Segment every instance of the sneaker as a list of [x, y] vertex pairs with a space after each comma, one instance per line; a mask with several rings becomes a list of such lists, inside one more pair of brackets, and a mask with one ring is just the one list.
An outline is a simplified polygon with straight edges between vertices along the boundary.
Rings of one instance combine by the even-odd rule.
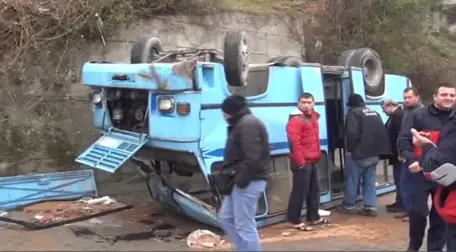
[[344, 206], [339, 206], [341, 207], [336, 208], [336, 212], [344, 214], [356, 214], [360, 211], [354, 207], [352, 208], [348, 208]]
[[393, 218], [402, 219], [406, 217], [408, 217], [408, 214], [406, 212], [402, 212], [404, 213], [400, 213], [393, 216], [395, 217]]
[[376, 210], [371, 209], [367, 208], [365, 208], [360, 211], [359, 212], [360, 215], [372, 217], [376, 217], [378, 215]]

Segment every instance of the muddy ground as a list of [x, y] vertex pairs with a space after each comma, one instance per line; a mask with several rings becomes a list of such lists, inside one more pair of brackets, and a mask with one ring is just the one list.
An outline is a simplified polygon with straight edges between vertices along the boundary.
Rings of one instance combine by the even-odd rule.
[[[149, 198], [144, 183], [132, 183], [119, 190], [118, 186], [104, 187], [100, 189], [102, 195], [109, 195], [125, 203], [132, 203], [134, 208], [92, 219], [49, 229], [34, 231], [28, 231], [18, 227], [4, 224], [0, 225], [0, 239], [2, 243], [0, 250], [7, 251], [45, 251], [71, 251], [112, 251], [116, 250], [129, 251], [152, 251], [156, 250], [176, 251], [189, 250], [186, 244], [187, 235], [191, 232], [198, 229], [208, 229], [216, 233], [221, 234], [220, 230], [216, 230], [182, 217], [165, 212]], [[392, 251], [405, 250], [406, 246], [406, 240], [407, 224], [389, 214], [384, 211], [384, 206], [392, 201], [394, 194], [379, 198], [381, 212], [378, 217], [344, 216], [339, 215], [332, 211], [330, 220], [337, 225], [312, 232], [297, 232], [289, 229], [286, 224], [280, 224], [264, 228], [260, 230], [265, 250], [311, 251], [320, 250], [333, 251], [388, 250]], [[229, 244], [225, 243], [219, 250], [230, 250]]]

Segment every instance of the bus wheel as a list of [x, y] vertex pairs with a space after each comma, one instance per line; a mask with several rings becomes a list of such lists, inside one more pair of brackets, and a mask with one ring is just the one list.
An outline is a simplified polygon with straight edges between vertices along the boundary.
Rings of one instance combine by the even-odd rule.
[[303, 62], [301, 59], [295, 56], [276, 56], [278, 57], [274, 57], [268, 60], [267, 63], [273, 63], [273, 65], [282, 66], [296, 67], [300, 67]]
[[141, 63], [150, 63], [158, 58], [159, 53], [163, 51], [163, 45], [160, 39], [156, 37], [148, 35], [150, 36], [141, 36], [134, 44], [131, 50], [130, 63], [134, 64]]
[[248, 47], [246, 34], [243, 30], [237, 29], [232, 29], [227, 32], [224, 39], [224, 67], [225, 75], [228, 85], [238, 87], [247, 85], [247, 78], [249, 69], [248, 54]]
[[372, 96], [379, 96], [383, 93], [384, 89], [383, 76], [384, 74], [380, 57], [379, 56], [376, 51], [370, 48], [360, 48], [362, 49], [344, 51], [340, 56], [338, 60], [338, 65], [345, 66], [350, 66], [361, 67], [363, 70], [366, 94]]

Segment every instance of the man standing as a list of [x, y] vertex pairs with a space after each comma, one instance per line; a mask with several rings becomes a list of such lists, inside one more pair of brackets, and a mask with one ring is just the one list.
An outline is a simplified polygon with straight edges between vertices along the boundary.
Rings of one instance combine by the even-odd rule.
[[[423, 170], [423, 172], [430, 173], [432, 179], [437, 179], [438, 181], [447, 180], [445, 185], [440, 185], [433, 200], [438, 213], [447, 222], [447, 234], [446, 251], [456, 251], [456, 221], [455, 217], [456, 209], [456, 185], [454, 181], [456, 170], [456, 113], [452, 112], [444, 126], [442, 128], [439, 139], [436, 146], [430, 138], [429, 133], [419, 132], [414, 129], [411, 130], [413, 137], [413, 143], [415, 147], [422, 148], [423, 152], [418, 165], [410, 167], [412, 172], [419, 173]], [[456, 95], [456, 91], [445, 94], [440, 93], [440, 97], [446, 96], [447, 104], [442, 107], [450, 106], [451, 100], [454, 102]], [[445, 170], [444, 166], [450, 164], [449, 169]]]
[[434, 103], [426, 107], [420, 108], [414, 111], [412, 117], [409, 132], [402, 132], [399, 144], [399, 147], [405, 159], [405, 165], [410, 169], [404, 169], [402, 176], [402, 189], [404, 202], [409, 218], [409, 251], [418, 251], [421, 247], [425, 233], [427, 222], [427, 217], [429, 214], [429, 226], [427, 238], [427, 251], [442, 251], [445, 243], [445, 224], [443, 220], [436, 210], [433, 203], [429, 212], [428, 203], [428, 199], [430, 195], [434, 197], [437, 188], [437, 184], [425, 178], [424, 173], [417, 173], [414, 169], [418, 168], [422, 152], [421, 148], [414, 147], [412, 135], [410, 131], [413, 127], [413, 129], [427, 133], [435, 144], [439, 138], [440, 131], [448, 119], [455, 101], [455, 96], [456, 92], [455, 88], [448, 84], [440, 84], [433, 95]]
[[[377, 216], [376, 175], [376, 168], [379, 161], [379, 156], [391, 155], [391, 150], [387, 132], [380, 115], [375, 111], [365, 106], [363, 98], [357, 94], [353, 94], [349, 96], [348, 105], [350, 109], [346, 116], [345, 132], [346, 148], [347, 153], [344, 172], [345, 174], [345, 188], [344, 205], [337, 209], [340, 212], [349, 214], [354, 213], [358, 213], [368, 216]], [[360, 212], [354, 207], [357, 199], [357, 190], [361, 179], [364, 207]]]
[[391, 154], [388, 158], [389, 165], [393, 165], [393, 174], [394, 182], [396, 186], [396, 195], [395, 202], [391, 204], [386, 206], [388, 212], [405, 212], [405, 209], [402, 203], [402, 199], [400, 187], [400, 180], [402, 172], [403, 163], [399, 161], [398, 157], [398, 153], [397, 144], [401, 128], [403, 116], [404, 113], [402, 107], [398, 105], [398, 103], [390, 99], [382, 100], [381, 106], [384, 113], [389, 117], [385, 125], [388, 132], [392, 155]]
[[319, 189], [317, 173], [317, 163], [321, 158], [319, 131], [319, 114], [314, 111], [315, 102], [311, 93], [304, 93], [299, 97], [298, 108], [291, 113], [286, 128], [290, 152], [291, 169], [293, 173], [293, 183], [288, 206], [287, 218], [294, 228], [300, 230], [311, 230], [301, 220], [301, 211], [305, 200], [307, 212], [306, 216], [307, 222], [311, 225], [316, 225], [328, 223], [328, 221], [320, 216], [318, 212], [319, 198]]
[[232, 192], [226, 194], [223, 200], [219, 215], [224, 230], [235, 246], [237, 251], [261, 251], [261, 247], [259, 235], [256, 226], [255, 215], [256, 215], [258, 199], [265, 190], [268, 171], [269, 159], [270, 151], [267, 131], [263, 123], [253, 115], [247, 106], [247, 102], [245, 97], [234, 95], [225, 99], [222, 104], [222, 109], [224, 116], [228, 123], [228, 138], [225, 149], [223, 169], [229, 169], [234, 172]]
[[[404, 134], [408, 134], [412, 126], [412, 122], [413, 112], [417, 109], [424, 107], [424, 106], [420, 101], [420, 96], [418, 90], [414, 87], [409, 87], [404, 89], [403, 93], [404, 101], [404, 112], [401, 129], [398, 141], [398, 145], [399, 159], [403, 164], [402, 172], [401, 177], [401, 181], [404, 173], [408, 172], [408, 166], [406, 161], [408, 156], [410, 160], [410, 153], [405, 150], [404, 149], [402, 138]], [[408, 216], [407, 212], [401, 214], [396, 216], [396, 218], [401, 218], [405, 221], [408, 221]], [[404, 187], [400, 186], [400, 190], [401, 190], [400, 194], [402, 195], [403, 204], [404, 206], [404, 197], [405, 193], [403, 188]], [[404, 182], [399, 182], [399, 184], [403, 184]]]

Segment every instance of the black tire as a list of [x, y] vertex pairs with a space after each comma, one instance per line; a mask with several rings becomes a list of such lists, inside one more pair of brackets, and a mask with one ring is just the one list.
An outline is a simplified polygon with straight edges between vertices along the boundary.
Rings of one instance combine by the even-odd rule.
[[378, 54], [373, 49], [367, 48], [362, 48], [357, 50], [347, 50], [341, 54], [338, 60], [338, 65], [346, 66], [350, 66], [361, 67], [363, 71], [365, 86], [365, 90], [367, 95], [377, 97], [382, 95], [384, 91], [383, 74], [384, 76], [381, 60]]
[[143, 63], [148, 63], [152, 62], [157, 59], [159, 53], [163, 51], [163, 45], [161, 41], [156, 37], [148, 35], [150, 36], [141, 36], [134, 44], [131, 50], [130, 63], [134, 64]]
[[228, 31], [225, 36], [224, 43], [224, 67], [226, 79], [229, 85], [238, 87], [247, 85], [248, 69], [248, 48], [246, 34], [243, 30], [238, 29], [234, 29]]
[[303, 62], [301, 59], [295, 56], [277, 56], [279, 57], [275, 57], [268, 60], [267, 63], [274, 63], [274, 65], [284, 66], [293, 67], [300, 67]]

